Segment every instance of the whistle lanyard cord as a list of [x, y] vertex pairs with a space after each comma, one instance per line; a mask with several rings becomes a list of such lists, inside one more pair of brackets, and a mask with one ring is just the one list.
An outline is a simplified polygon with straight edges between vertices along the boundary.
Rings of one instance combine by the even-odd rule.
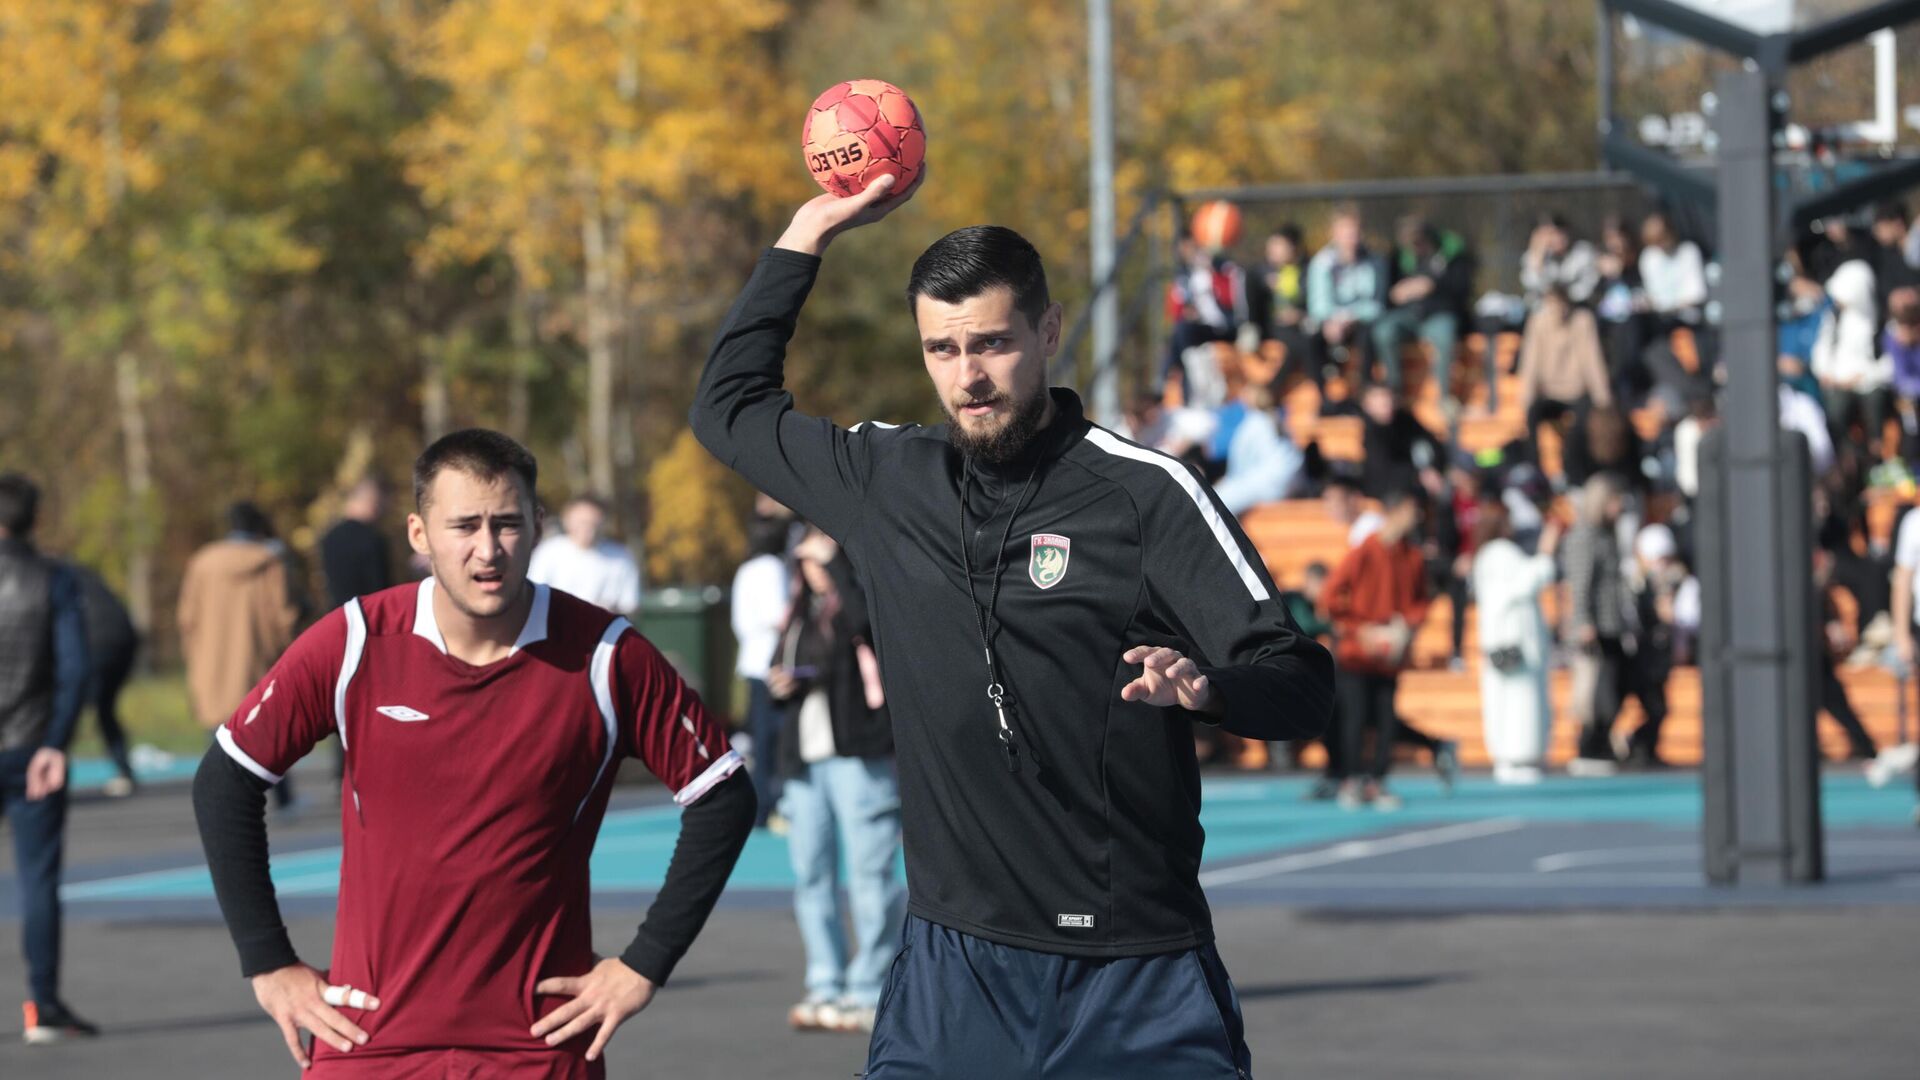
[[974, 611], [989, 675], [988, 698], [995, 706], [999, 725], [998, 736], [1008, 754], [1012, 752], [1011, 733], [1004, 711], [1005, 689], [1000, 679], [992, 644], [997, 628], [996, 610], [1007, 546], [1014, 524], [1028, 497], [1040, 469], [1040, 461], [1036, 461], [1015, 502], [1004, 529], [995, 561], [989, 601], [985, 609], [979, 604], [973, 578], [970, 540], [967, 527], [967, 498], [971, 487], [972, 463], [969, 457], [963, 460], [963, 474], [960, 495], [960, 534], [963, 568], [970, 600]]

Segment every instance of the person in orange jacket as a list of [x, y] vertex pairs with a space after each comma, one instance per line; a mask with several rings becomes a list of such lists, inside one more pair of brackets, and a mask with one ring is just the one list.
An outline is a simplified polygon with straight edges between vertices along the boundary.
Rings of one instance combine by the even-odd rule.
[[[1344, 757], [1352, 771], [1340, 787], [1339, 802], [1346, 810], [1368, 805], [1381, 810], [1398, 810], [1401, 801], [1384, 788], [1391, 762], [1396, 721], [1395, 698], [1399, 673], [1408, 666], [1414, 634], [1426, 616], [1431, 600], [1423, 554], [1414, 536], [1424, 517], [1423, 497], [1411, 488], [1397, 488], [1384, 496], [1382, 527], [1349, 551], [1326, 584], [1325, 604], [1335, 632], [1336, 686]], [[1372, 756], [1362, 759], [1362, 735], [1371, 726], [1375, 733]]]

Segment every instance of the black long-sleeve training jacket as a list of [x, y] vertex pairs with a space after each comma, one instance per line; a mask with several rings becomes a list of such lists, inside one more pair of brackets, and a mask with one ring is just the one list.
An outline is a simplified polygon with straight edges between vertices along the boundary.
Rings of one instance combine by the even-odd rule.
[[[1167, 645], [1196, 660], [1226, 704], [1223, 729], [1262, 740], [1319, 735], [1332, 711], [1332, 663], [1325, 649], [1297, 631], [1255, 550], [1204, 484], [1187, 467], [1088, 422], [1072, 392], [1053, 389], [1056, 415], [1025, 460], [998, 467], [961, 459], [944, 427], [862, 424], [848, 430], [797, 412], [782, 385], [785, 351], [821, 260], [777, 248], [764, 255], [717, 337], [691, 414], [695, 434], [716, 457], [838, 539], [848, 549], [870, 603], [876, 648], [895, 728], [911, 912], [929, 921], [1010, 946], [1091, 957], [1142, 955], [1191, 947], [1212, 940], [1211, 914], [1198, 881], [1204, 835], [1197, 818], [1202, 796], [1187, 711], [1123, 702], [1120, 690], [1141, 671], [1121, 658], [1134, 645]], [[963, 466], [972, 472], [966, 529], [979, 605], [987, 605], [1001, 561], [994, 648], [1009, 699], [1015, 770], [1003, 750], [960, 544]]]

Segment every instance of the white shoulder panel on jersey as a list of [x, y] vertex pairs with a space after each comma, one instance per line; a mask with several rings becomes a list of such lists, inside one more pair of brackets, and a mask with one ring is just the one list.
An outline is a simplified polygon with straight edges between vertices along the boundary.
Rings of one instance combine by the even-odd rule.
[[365, 617], [358, 598], [353, 598], [342, 607], [347, 625], [347, 634], [342, 666], [335, 688], [334, 701], [337, 729], [343, 754], [348, 750], [347, 719], [345, 700], [349, 684], [356, 673], [366, 644], [367, 632]]
[[617, 743], [618, 728], [615, 708], [611, 696], [611, 675], [619, 638], [633, 626], [625, 617], [613, 619], [596, 646], [589, 667], [589, 675], [596, 703], [601, 714], [606, 735], [606, 745], [601, 763], [585, 795], [577, 807], [573, 820], [577, 821], [612, 761]]
[[1199, 482], [1188, 469], [1172, 457], [1125, 442], [1102, 428], [1092, 427], [1088, 431], [1084, 441], [1110, 454], [1149, 464], [1161, 469], [1181, 488], [1195, 507], [1203, 522], [1255, 601], [1267, 601], [1271, 596], [1254, 568], [1248, 563], [1222, 517]]

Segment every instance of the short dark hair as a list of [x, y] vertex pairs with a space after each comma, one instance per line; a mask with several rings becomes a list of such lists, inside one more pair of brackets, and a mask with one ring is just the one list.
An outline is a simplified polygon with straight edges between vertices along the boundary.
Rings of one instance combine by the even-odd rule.
[[31, 534], [36, 522], [39, 497], [39, 488], [24, 475], [16, 472], [0, 473], [0, 525], [13, 539], [23, 539]]
[[1388, 487], [1381, 498], [1382, 511], [1392, 511], [1410, 502], [1418, 507], [1424, 509], [1426, 501], [1423, 493], [1411, 484], [1399, 479], [1397, 482]]
[[1032, 244], [1012, 229], [992, 224], [962, 228], [946, 235], [924, 250], [913, 266], [905, 294], [910, 308], [917, 315], [917, 299], [923, 296], [952, 305], [1004, 286], [1012, 293], [1015, 307], [1026, 317], [1030, 325], [1037, 326], [1051, 302], [1042, 258]]
[[412, 469], [416, 511], [424, 513], [429, 503], [428, 494], [434, 480], [442, 470], [451, 468], [491, 482], [511, 473], [519, 479], [529, 500], [534, 500], [537, 477], [537, 463], [533, 455], [515, 440], [501, 433], [486, 429], [473, 428], [452, 432], [435, 441], [416, 460]]
[[1275, 229], [1271, 236], [1285, 239], [1291, 243], [1296, 250], [1304, 247], [1303, 230], [1297, 223], [1287, 222]]
[[1908, 223], [1908, 215], [1904, 203], [1896, 200], [1881, 203], [1875, 208], [1874, 219], [1876, 223], [1883, 221], [1897, 221], [1904, 225]]
[[1327, 577], [1330, 572], [1328, 564], [1320, 560], [1314, 560], [1306, 565], [1303, 571], [1303, 576], [1310, 579]]
[[610, 507], [606, 500], [593, 493], [588, 492], [574, 495], [568, 499], [562, 508], [563, 512], [576, 505], [588, 505], [599, 511], [603, 515], [610, 515]]
[[271, 538], [275, 535], [271, 520], [261, 508], [252, 502], [242, 500], [230, 504], [227, 511], [228, 527], [230, 531], [263, 538]]

